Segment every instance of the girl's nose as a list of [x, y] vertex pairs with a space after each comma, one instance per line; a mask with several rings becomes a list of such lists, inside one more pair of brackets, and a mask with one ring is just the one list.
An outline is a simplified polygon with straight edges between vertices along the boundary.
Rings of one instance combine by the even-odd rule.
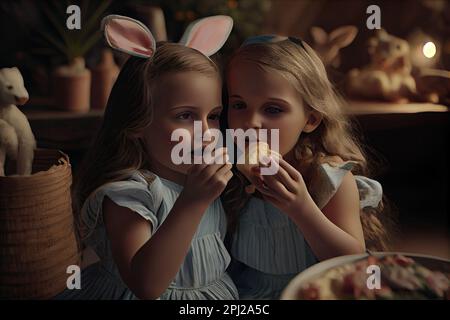
[[202, 134], [205, 140], [206, 139], [210, 139], [211, 137], [211, 133], [209, 129], [210, 129], [207, 118], [206, 120], [202, 120]]
[[262, 127], [262, 123], [260, 117], [255, 113], [248, 115], [245, 119], [244, 125], [246, 128], [247, 129], [259, 129]]

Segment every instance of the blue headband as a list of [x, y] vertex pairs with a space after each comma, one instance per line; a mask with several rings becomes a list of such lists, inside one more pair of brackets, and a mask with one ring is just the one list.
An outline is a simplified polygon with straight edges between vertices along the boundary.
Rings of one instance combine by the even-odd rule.
[[259, 43], [274, 43], [285, 40], [289, 40], [294, 43], [301, 46], [305, 51], [306, 49], [303, 44], [303, 40], [299, 38], [291, 37], [285, 37], [277, 35], [260, 35], [256, 36], [249, 37], [243, 42], [242, 46]]

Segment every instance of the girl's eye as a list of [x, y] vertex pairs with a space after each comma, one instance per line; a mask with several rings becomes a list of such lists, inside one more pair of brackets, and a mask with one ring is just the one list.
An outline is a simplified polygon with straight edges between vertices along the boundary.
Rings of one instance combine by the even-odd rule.
[[265, 112], [272, 114], [277, 114], [282, 112], [284, 111], [280, 108], [276, 106], [269, 106], [265, 108]]
[[181, 113], [176, 116], [176, 119], [182, 120], [186, 120], [192, 117], [191, 113], [189, 112], [183, 112], [185, 113]]
[[246, 104], [242, 102], [237, 102], [235, 103], [234, 103], [230, 106], [234, 109], [241, 110], [239, 109], [243, 109], [247, 106], [244, 105]]
[[213, 114], [209, 116], [209, 119], [214, 121], [218, 121], [220, 118], [220, 114]]

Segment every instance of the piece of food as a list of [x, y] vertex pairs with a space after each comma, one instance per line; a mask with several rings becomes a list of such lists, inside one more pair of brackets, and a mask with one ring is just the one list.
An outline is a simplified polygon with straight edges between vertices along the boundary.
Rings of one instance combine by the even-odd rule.
[[[271, 150], [269, 146], [266, 142], [258, 141], [246, 147], [245, 151], [238, 159], [236, 166], [238, 170], [242, 173], [251, 181], [252, 176], [255, 174], [252, 170], [254, 167], [265, 166], [258, 161], [264, 156], [276, 156], [281, 158], [281, 156], [278, 152]], [[245, 189], [248, 194], [251, 194], [255, 192], [255, 187], [253, 184], [249, 184]]]
[[[307, 283], [300, 288], [298, 294], [298, 299], [315, 300], [354, 299], [450, 299], [450, 275], [439, 271], [433, 271], [423, 266], [412, 259], [401, 255], [390, 255], [379, 258], [372, 256], [354, 263], [349, 263], [329, 270], [319, 277]], [[367, 268], [372, 265], [379, 266], [381, 273], [380, 284], [380, 288], [370, 288], [367, 283], [368, 277], [372, 274], [367, 272]]]

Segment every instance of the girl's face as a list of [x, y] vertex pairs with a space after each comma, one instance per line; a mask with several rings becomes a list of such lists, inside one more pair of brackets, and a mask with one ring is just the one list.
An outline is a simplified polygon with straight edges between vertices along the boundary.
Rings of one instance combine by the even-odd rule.
[[[146, 130], [144, 134], [149, 151], [152, 170], [176, 182], [180, 182], [191, 165], [187, 164], [176, 165], [171, 158], [172, 148], [180, 142], [171, 140], [171, 136], [175, 129], [184, 128], [191, 134], [191, 150], [193, 150], [194, 132], [194, 121], [201, 121], [203, 133], [209, 129], [214, 128], [219, 129], [219, 118], [222, 110], [221, 91], [221, 82], [219, 76], [201, 74], [196, 72], [168, 73], [159, 78], [158, 82], [153, 91], [154, 109], [154, 115], [152, 123]], [[205, 141], [204, 145], [209, 144]]]
[[275, 71], [269, 73], [253, 62], [237, 59], [231, 64], [228, 74], [227, 83], [229, 99], [228, 121], [230, 129], [241, 129], [245, 130], [253, 128], [258, 132], [259, 129], [268, 129], [268, 141], [270, 145], [270, 129], [279, 129], [279, 153], [284, 156], [289, 154], [294, 148], [302, 132], [310, 132], [315, 129], [320, 122], [317, 116], [305, 108], [302, 98], [288, 80]]

